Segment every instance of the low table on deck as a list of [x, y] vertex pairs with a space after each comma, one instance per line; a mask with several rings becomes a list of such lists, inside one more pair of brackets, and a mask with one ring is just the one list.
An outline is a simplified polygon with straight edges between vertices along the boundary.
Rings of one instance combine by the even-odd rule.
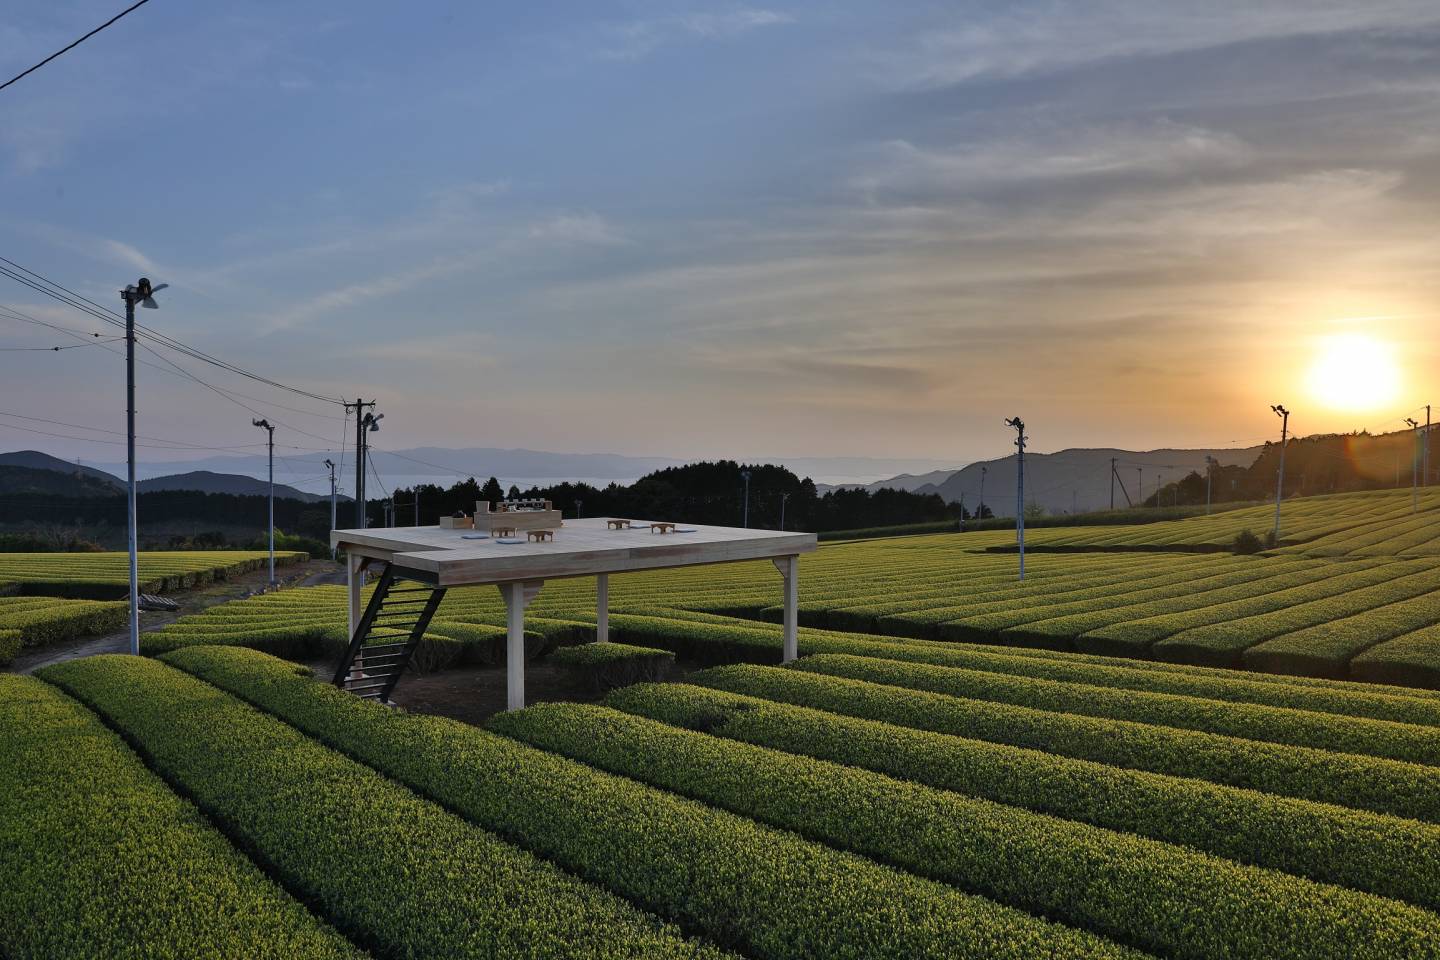
[[661, 536], [652, 535], [649, 525], [636, 520], [631, 528], [613, 529], [604, 518], [568, 520], [550, 542], [500, 543], [493, 539], [463, 539], [465, 531], [426, 527], [332, 530], [331, 544], [348, 555], [349, 633], [354, 638], [361, 619], [362, 563], [369, 559], [386, 562], [396, 576], [438, 587], [494, 584], [499, 588], [507, 607], [507, 709], [524, 707], [524, 611], [548, 579], [597, 577], [597, 640], [608, 639], [608, 579], [610, 574], [761, 559], [772, 559], [783, 578], [784, 614], [783, 662], [797, 657], [798, 555], [816, 550], [815, 534], [695, 525]]

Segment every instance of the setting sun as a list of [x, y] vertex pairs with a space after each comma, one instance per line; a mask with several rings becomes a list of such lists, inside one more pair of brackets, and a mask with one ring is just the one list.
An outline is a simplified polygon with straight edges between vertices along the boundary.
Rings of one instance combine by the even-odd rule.
[[1394, 401], [1399, 392], [1400, 373], [1391, 345], [1365, 334], [1341, 334], [1326, 337], [1317, 344], [1317, 351], [1309, 372], [1308, 385], [1312, 396], [1327, 407], [1348, 411], [1366, 411], [1380, 408]]

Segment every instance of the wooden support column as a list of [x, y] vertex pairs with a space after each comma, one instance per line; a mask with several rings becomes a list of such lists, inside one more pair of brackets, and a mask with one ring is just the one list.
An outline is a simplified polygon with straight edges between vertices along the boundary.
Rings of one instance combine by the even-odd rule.
[[[365, 575], [363, 567], [366, 559], [353, 552], [347, 552], [348, 622], [347, 637], [352, 643], [362, 618], [362, 598]], [[358, 681], [364, 678], [364, 658], [363, 651], [352, 660], [350, 676], [352, 680]]]
[[773, 562], [783, 578], [784, 600], [782, 663], [789, 663], [798, 657], [798, 554], [785, 557], [775, 558]]
[[524, 622], [525, 609], [538, 593], [543, 585], [543, 581], [515, 581], [498, 585], [507, 608], [507, 637], [506, 660], [507, 682], [507, 710], [523, 709], [525, 705], [524, 678], [525, 649]]
[[597, 575], [597, 622], [596, 641], [605, 643], [609, 638], [609, 575], [602, 573]]
[[362, 598], [363, 576], [359, 568], [363, 558], [352, 552], [347, 552], [346, 561], [348, 597], [348, 614], [347, 637], [353, 639], [362, 614]]

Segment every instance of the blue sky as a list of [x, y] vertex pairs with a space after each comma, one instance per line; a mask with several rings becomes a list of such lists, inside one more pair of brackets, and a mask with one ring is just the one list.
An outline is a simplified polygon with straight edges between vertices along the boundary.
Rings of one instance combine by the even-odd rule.
[[[173, 285], [150, 324], [227, 359], [328, 394], [380, 398], [389, 446], [496, 446], [690, 456], [873, 455], [973, 459], [1009, 450], [1003, 416], [1025, 415], [1036, 447], [1214, 445], [1269, 435], [1271, 402], [1287, 402], [1301, 431], [1392, 426], [1425, 397], [1425, 368], [1433, 369], [1440, 140], [1440, 10], [1431, 3], [868, 3], [196, 4], [157, 0], [0, 95], [0, 253], [105, 302], [140, 272]], [[4, 412], [123, 429], [123, 369], [115, 356], [90, 348], [57, 354], [0, 352]], [[1359, 331], [1395, 351], [1404, 381], [1383, 409], [1327, 411], [1303, 389], [1323, 337]], [[164, 371], [142, 368], [141, 432], [219, 446], [254, 443], [251, 413]], [[94, 0], [16, 0], [0, 26], [0, 73], [15, 73], [123, 7]], [[298, 409], [253, 406], [293, 427], [296, 446], [341, 433], [340, 417], [322, 407], [196, 367], [219, 385]], [[119, 448], [24, 434], [0, 418], [0, 445], [112, 460]], [[88, 322], [13, 285], [0, 289], [0, 304], [75, 327]], [[53, 334], [0, 320], [0, 346], [52, 345]]]

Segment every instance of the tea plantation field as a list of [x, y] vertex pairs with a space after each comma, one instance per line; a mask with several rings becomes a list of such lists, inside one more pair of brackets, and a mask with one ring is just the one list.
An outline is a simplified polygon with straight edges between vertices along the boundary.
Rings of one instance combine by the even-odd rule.
[[113, 655], [58, 663], [31, 677], [0, 675], [0, 924], [6, 957], [382, 957], [1125, 958], [1392, 960], [1440, 957], [1440, 694], [1112, 660], [1032, 649], [1004, 653], [911, 640], [857, 642], [813, 631], [809, 641], [829, 650], [784, 667], [737, 663], [691, 674], [687, 683], [627, 686], [599, 704], [545, 704], [493, 718], [488, 729], [386, 709], [314, 681], [293, 664], [244, 647], [191, 645], [154, 659]]
[[[800, 565], [801, 652], [837, 643], [864, 647], [896, 638], [924, 640], [940, 645], [999, 645], [1291, 675], [1440, 687], [1440, 558], [1314, 558], [1282, 552], [1265, 556], [1183, 553], [1057, 553], [1032, 556], [1024, 584], [1016, 581], [1014, 556], [973, 550], [966, 535], [942, 535], [824, 546]], [[614, 639], [666, 649], [707, 662], [776, 662], [779, 657], [779, 579], [767, 563], [612, 578], [611, 627]], [[316, 586], [225, 604], [144, 635], [143, 651], [158, 654], [189, 644], [239, 644], [302, 660], [339, 649], [345, 638], [344, 589]], [[502, 662], [504, 609], [497, 590], [479, 587], [450, 590], [421, 649], [423, 670], [463, 663]], [[534, 652], [588, 638], [595, 622], [593, 580], [548, 582], [526, 618]]]
[[[123, 552], [98, 552], [94, 553], [0, 553], [0, 595], [30, 595], [104, 600], [123, 599], [128, 596], [128, 555]], [[163, 593], [189, 589], [233, 575], [261, 568], [267, 561], [268, 554], [263, 551], [146, 551], [139, 554], [138, 565], [141, 593]], [[276, 551], [277, 566], [307, 559], [303, 552]]]

